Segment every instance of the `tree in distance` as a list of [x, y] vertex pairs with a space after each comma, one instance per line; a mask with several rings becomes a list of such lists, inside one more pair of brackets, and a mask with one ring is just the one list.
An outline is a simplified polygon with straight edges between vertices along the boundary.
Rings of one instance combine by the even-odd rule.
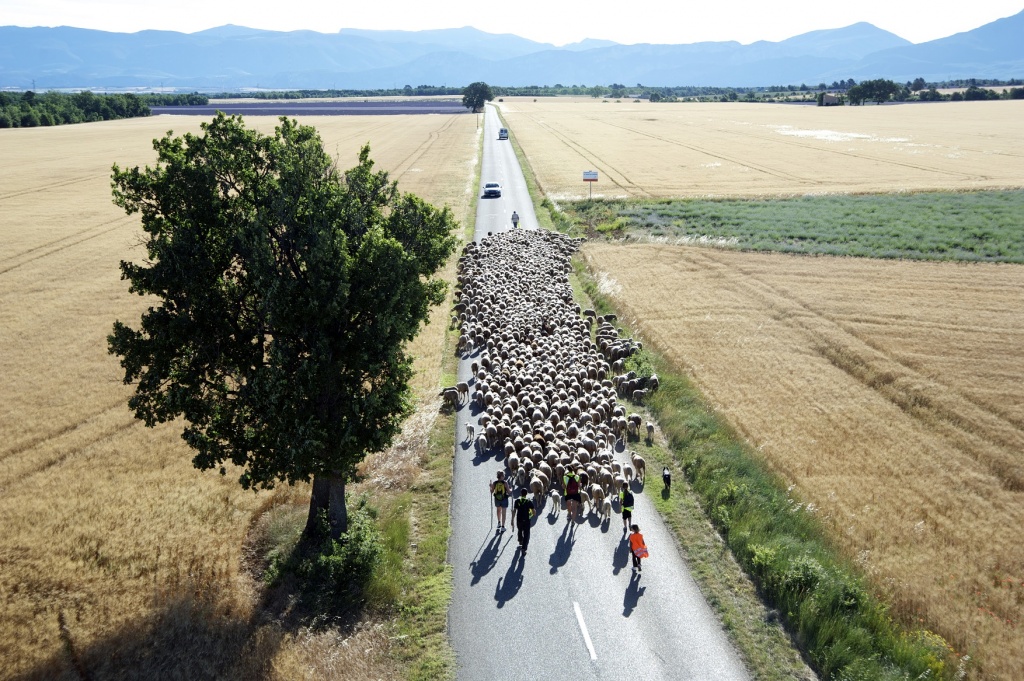
[[148, 259], [144, 266], [122, 260], [120, 268], [131, 292], [156, 298], [135, 330], [117, 320], [108, 339], [109, 352], [120, 356], [126, 384], [136, 384], [128, 405], [148, 427], [184, 416], [183, 438], [194, 451], [193, 465], [202, 470], [218, 467], [223, 476], [228, 462], [241, 468], [240, 483], [246, 489], [268, 489], [279, 483], [313, 482], [306, 533], [314, 532], [320, 514], [326, 512], [334, 539], [347, 530], [345, 486], [366, 454], [387, 448], [411, 408], [411, 361], [404, 349], [426, 319], [430, 306], [442, 303], [447, 284], [433, 276], [455, 248], [455, 222], [447, 208], [439, 210], [410, 194], [401, 194], [385, 172], [374, 172], [369, 146], [362, 147], [357, 165], [342, 174], [325, 152], [316, 129], [283, 118], [272, 137], [246, 128], [241, 117], [219, 114], [197, 134], [153, 140], [159, 163], [155, 168], [113, 168], [113, 201], [130, 215], [140, 213]]
[[474, 112], [481, 111], [486, 101], [492, 101], [494, 96], [490, 87], [486, 82], [474, 82], [464, 88], [462, 102], [464, 106]]
[[864, 81], [859, 84], [852, 87], [848, 90], [847, 95], [851, 103], [857, 105], [862, 103], [866, 100], [872, 100], [879, 104], [886, 102], [901, 91], [901, 86], [891, 80], [881, 79]]

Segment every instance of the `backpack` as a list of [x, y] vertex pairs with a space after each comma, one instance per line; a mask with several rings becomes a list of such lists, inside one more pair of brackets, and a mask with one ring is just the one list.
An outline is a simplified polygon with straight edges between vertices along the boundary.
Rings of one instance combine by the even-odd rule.
[[493, 494], [495, 498], [500, 501], [504, 499], [506, 495], [506, 490], [504, 482], [500, 481], [496, 481], [493, 488]]
[[568, 481], [566, 487], [566, 495], [576, 495], [579, 491], [579, 481], [577, 477], [571, 476]]
[[634, 504], [634, 497], [631, 492], [625, 490], [621, 501], [621, 505], [626, 508], [632, 508]]

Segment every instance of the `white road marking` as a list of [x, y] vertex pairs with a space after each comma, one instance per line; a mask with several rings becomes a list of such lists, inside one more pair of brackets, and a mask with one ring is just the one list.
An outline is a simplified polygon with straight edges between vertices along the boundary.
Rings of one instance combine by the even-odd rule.
[[573, 603], [576, 616], [585, 641], [586, 646], [590, 654], [592, 660], [596, 660], [597, 658], [596, 654], [578, 603], [574, 601]]

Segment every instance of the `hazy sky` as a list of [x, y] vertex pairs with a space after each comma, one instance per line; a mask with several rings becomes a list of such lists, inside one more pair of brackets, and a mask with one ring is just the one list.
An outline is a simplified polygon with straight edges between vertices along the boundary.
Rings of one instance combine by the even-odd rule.
[[847, 3], [828, 0], [715, 0], [685, 3], [675, 0], [638, 0], [609, 2], [605, 0], [518, 0], [498, 2], [459, 0], [386, 0], [354, 2], [350, 0], [129, 0], [0, 0], [0, 25], [37, 26], [63, 25], [123, 32], [158, 29], [192, 32], [229, 23], [274, 30], [308, 29], [328, 33], [347, 28], [416, 30], [470, 26], [492, 33], [511, 33], [534, 40], [559, 45], [587, 38], [609, 39], [622, 43], [689, 43], [701, 41], [736, 40], [745, 44], [760, 40], [778, 41], [811, 30], [841, 27], [864, 20], [916, 43], [968, 30], [1024, 9], [1024, 0], [976, 0], [972, 2], [937, 2], [933, 0], [855, 0]]

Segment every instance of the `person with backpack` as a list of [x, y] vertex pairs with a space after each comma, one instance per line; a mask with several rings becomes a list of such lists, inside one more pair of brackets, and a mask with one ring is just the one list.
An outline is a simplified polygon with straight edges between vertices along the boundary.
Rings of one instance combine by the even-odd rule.
[[517, 527], [517, 537], [519, 545], [522, 549], [522, 556], [525, 557], [530, 537], [530, 532], [532, 520], [535, 514], [535, 507], [533, 501], [527, 497], [527, 491], [525, 487], [520, 490], [520, 496], [515, 500], [514, 505], [515, 519]]
[[498, 471], [496, 479], [490, 483], [490, 491], [494, 501], [498, 526], [496, 533], [500, 533], [505, 531], [505, 525], [510, 493], [505, 477], [504, 471]]
[[648, 557], [649, 553], [645, 543], [644, 537], [640, 533], [638, 525], [634, 524], [631, 527], [632, 532], [629, 536], [629, 541], [633, 565], [633, 570], [638, 573], [642, 572], [641, 561], [642, 558]]
[[635, 501], [632, 493], [627, 485], [623, 485], [620, 489], [619, 496], [619, 500], [622, 517], [624, 533], [628, 530], [632, 517], [632, 513]]
[[573, 469], [567, 469], [565, 474], [563, 480], [567, 510], [567, 522], [572, 522], [575, 518], [578, 509], [582, 501], [580, 493], [581, 487], [579, 473]]

